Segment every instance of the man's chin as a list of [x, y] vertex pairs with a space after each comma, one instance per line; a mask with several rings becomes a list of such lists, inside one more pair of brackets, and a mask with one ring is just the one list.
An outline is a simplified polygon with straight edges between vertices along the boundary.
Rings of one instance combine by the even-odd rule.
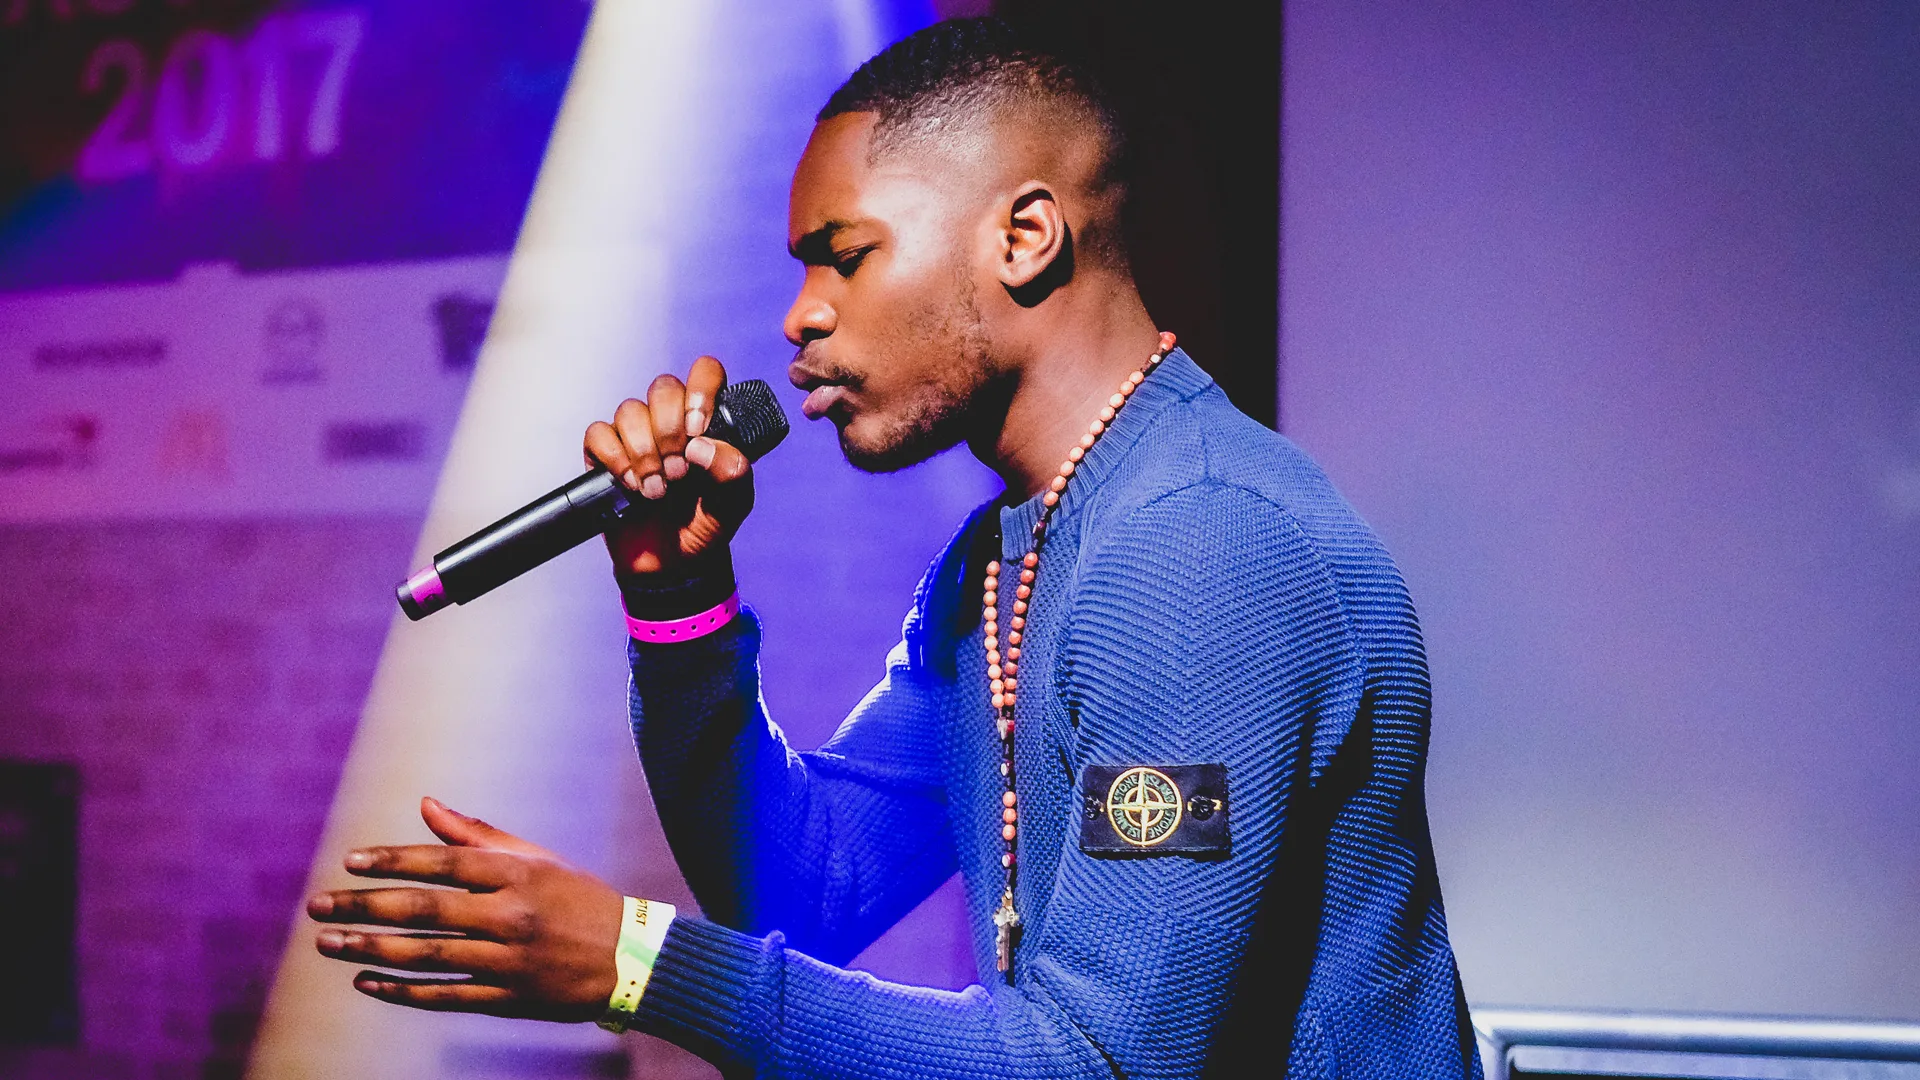
[[864, 440], [850, 434], [851, 427], [843, 427], [839, 433], [839, 444], [845, 458], [855, 468], [867, 473], [880, 474], [895, 472], [921, 463], [957, 444], [958, 439], [944, 439], [929, 433], [915, 437], [878, 440]]

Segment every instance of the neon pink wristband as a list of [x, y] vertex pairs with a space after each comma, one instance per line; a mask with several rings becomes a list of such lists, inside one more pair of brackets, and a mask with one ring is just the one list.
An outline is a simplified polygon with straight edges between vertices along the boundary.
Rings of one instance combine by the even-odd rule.
[[687, 618], [667, 621], [645, 621], [626, 615], [627, 627], [632, 638], [643, 643], [658, 643], [687, 641], [707, 635], [723, 627], [736, 616], [741, 605], [737, 591], [720, 604]]

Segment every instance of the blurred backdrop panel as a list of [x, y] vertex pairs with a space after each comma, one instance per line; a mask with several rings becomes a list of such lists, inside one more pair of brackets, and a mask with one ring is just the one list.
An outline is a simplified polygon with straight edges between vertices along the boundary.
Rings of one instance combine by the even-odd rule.
[[[10, 1022], [0, 1038], [0, 1072], [10, 1077], [232, 1076], [241, 1069], [391, 613], [390, 583], [404, 571], [481, 343], [589, 10], [585, 3], [196, 0], [24, 0], [0, 5], [0, 757], [70, 772], [74, 864], [63, 939], [44, 861], [12, 899], [41, 914], [7, 925], [53, 959], [65, 947], [74, 984], [65, 990], [51, 967], [6, 965], [8, 980], [36, 971], [36, 999], [65, 1032], [59, 1048]], [[51, 835], [11, 778], [0, 798], [35, 850]]]
[[[0, 519], [20, 521], [127, 515], [413, 512], [423, 509], [492, 306], [587, 14], [584, 3], [221, 0], [17, 1], [0, 8], [0, 396], [19, 405], [0, 413]], [[112, 500], [87, 489], [118, 477]]]
[[1415, 0], [1288, 0], [1284, 350], [1287, 424], [1384, 535], [1408, 576], [1429, 641], [1437, 708], [1429, 795], [1447, 907], [1469, 995], [1481, 1002], [1909, 1018], [1920, 1006], [1920, 574], [1920, 6], [1906, 0], [1540, 4]]
[[589, 9], [573, 0], [544, 5], [508, 0], [12, 0], [0, 9], [0, 91], [9, 105], [0, 118], [0, 205], [6, 206], [0, 284], [5, 290], [170, 280], [191, 263], [226, 262], [245, 272], [505, 253], [512, 245]]

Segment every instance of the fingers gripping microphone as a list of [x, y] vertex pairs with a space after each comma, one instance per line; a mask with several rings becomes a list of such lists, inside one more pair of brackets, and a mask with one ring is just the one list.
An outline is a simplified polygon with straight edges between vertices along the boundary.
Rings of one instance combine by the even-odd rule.
[[[430, 565], [416, 572], [395, 589], [400, 607], [415, 622], [451, 604], [463, 604], [602, 533], [622, 519], [647, 512], [645, 500], [629, 501], [626, 490], [604, 469], [595, 469], [538, 499], [437, 554]], [[780, 443], [790, 426], [767, 382], [752, 380], [727, 386], [719, 393], [705, 436], [735, 446], [750, 460], [757, 460]]]

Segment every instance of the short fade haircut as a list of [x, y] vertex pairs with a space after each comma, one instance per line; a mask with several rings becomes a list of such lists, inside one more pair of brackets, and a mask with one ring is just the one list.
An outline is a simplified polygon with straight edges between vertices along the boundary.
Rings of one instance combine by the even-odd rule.
[[[1123, 125], [1112, 101], [1088, 69], [1065, 58], [1001, 19], [989, 17], [944, 20], [897, 41], [867, 61], [835, 91], [815, 118], [818, 123], [843, 114], [867, 112], [878, 114], [873, 147], [880, 154], [934, 134], [942, 121], [1016, 106], [1058, 111], [1099, 134], [1103, 159], [1093, 181], [1121, 207], [1128, 189], [1128, 147]], [[1125, 255], [1117, 234], [1087, 237], [1101, 254], [1124, 265]], [[1111, 229], [1096, 232], [1117, 232], [1119, 213]]]

